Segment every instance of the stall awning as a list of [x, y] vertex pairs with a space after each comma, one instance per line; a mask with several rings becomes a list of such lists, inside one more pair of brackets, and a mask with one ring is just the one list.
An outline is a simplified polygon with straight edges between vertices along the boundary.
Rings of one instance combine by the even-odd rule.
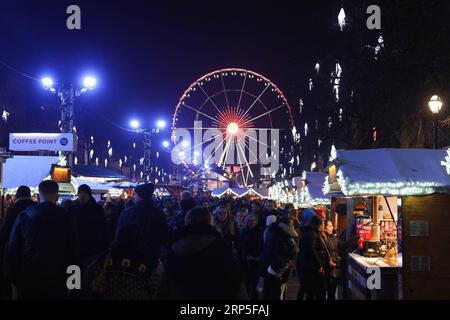
[[74, 177], [72, 177], [72, 180], [76, 183], [74, 184], [78, 187], [83, 184], [85, 184], [89, 186], [94, 193], [104, 193], [109, 192], [107, 191], [113, 187], [110, 183], [101, 183], [85, 179]]
[[49, 176], [52, 164], [57, 164], [60, 159], [56, 156], [15, 156], [12, 158], [8, 158], [4, 164], [3, 169], [3, 189], [14, 189], [22, 185], [33, 187], [37, 186], [42, 181]]
[[267, 188], [252, 188], [251, 187], [250, 192], [255, 194], [256, 195], [262, 198], [269, 198], [269, 189]]
[[73, 168], [72, 173], [77, 176], [89, 177], [96, 178], [102, 178], [112, 180], [120, 180], [125, 179], [127, 178], [123, 175], [105, 167], [89, 165], [75, 165]]
[[423, 195], [441, 192], [450, 192], [450, 175], [447, 171], [449, 156], [446, 150], [414, 149], [372, 149], [368, 150], [338, 150], [334, 162], [337, 167], [337, 181], [341, 190], [344, 195], [391, 195], [395, 196], [416, 195]]

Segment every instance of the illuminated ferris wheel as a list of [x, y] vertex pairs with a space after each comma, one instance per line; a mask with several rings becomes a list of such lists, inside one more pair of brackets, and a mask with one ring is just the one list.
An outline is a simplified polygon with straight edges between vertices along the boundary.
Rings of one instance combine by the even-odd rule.
[[[180, 140], [180, 128], [197, 129], [200, 122], [202, 131], [209, 130], [209, 134], [204, 133], [200, 141], [185, 141], [180, 146], [179, 153], [186, 158], [184, 164], [188, 163], [192, 167], [208, 167], [213, 164], [234, 174], [241, 185], [248, 186], [253, 184], [255, 180], [261, 177], [274, 177], [282, 171], [286, 172], [285, 164], [289, 164], [289, 160], [293, 153], [292, 132], [294, 125], [292, 110], [283, 92], [271, 81], [262, 75], [252, 71], [238, 68], [228, 68], [211, 72], [201, 77], [191, 84], [184, 92], [176, 106], [172, 121], [172, 139], [175, 144]], [[202, 156], [201, 152], [214, 140], [216, 142], [213, 152]], [[279, 167], [275, 166], [273, 162], [279, 163]]]

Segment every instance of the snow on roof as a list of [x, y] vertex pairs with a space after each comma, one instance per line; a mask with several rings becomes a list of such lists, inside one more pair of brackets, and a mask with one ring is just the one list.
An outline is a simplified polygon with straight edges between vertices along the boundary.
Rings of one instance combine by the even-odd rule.
[[269, 189], [267, 188], [252, 188], [249, 190], [262, 198], [268, 198], [269, 196]]
[[306, 188], [301, 188], [300, 193], [300, 202], [312, 205], [323, 204], [331, 204], [331, 195], [324, 194], [323, 189], [323, 184], [327, 176], [327, 173], [321, 172], [304, 172], [303, 179], [307, 180], [306, 181]]
[[450, 175], [446, 172], [446, 168], [444, 163], [448, 152], [444, 150], [416, 149], [371, 149], [369, 150], [338, 150], [337, 153], [336, 163], [338, 167], [337, 178], [342, 191], [346, 195], [378, 194], [383, 195], [422, 195], [450, 191]]
[[108, 183], [100, 183], [93, 181], [85, 179], [74, 177], [71, 178], [75, 181], [76, 186], [78, 187], [83, 184], [84, 184], [88, 185], [91, 189], [93, 191], [107, 192], [112, 186]]
[[13, 189], [23, 185], [31, 187], [35, 187], [43, 180], [50, 175], [51, 165], [59, 163], [59, 157], [55, 156], [14, 156], [14, 157], [6, 159], [3, 169], [4, 169], [3, 176], [3, 188], [8, 189]]
[[217, 189], [213, 189], [211, 195], [214, 197], [220, 197], [226, 193], [228, 189], [229, 188], [215, 188]]

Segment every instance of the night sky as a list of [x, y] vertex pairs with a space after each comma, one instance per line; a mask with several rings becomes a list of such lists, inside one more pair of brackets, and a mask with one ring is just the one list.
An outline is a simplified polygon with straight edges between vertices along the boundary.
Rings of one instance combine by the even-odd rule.
[[[70, 81], [77, 84], [87, 72], [98, 77], [98, 88], [79, 98], [76, 104], [77, 128], [87, 140], [92, 134], [96, 141], [95, 151], [106, 153], [106, 140], [111, 139], [115, 159], [129, 154], [133, 142], [140, 144], [142, 137], [118, 127], [127, 127], [131, 119], [136, 118], [149, 125], [159, 118], [165, 118], [169, 124], [179, 98], [185, 89], [201, 75], [220, 68], [235, 67], [250, 69], [268, 77], [285, 93], [293, 109], [297, 110], [299, 98], [307, 91], [309, 78], [317, 61], [328, 54], [338, 29], [337, 16], [342, 4], [342, 0], [311, 1], [92, 1], [19, 1], [2, 2], [0, 13], [0, 61], [36, 79], [49, 75], [58, 81]], [[0, 64], [0, 109], [6, 108], [11, 115], [8, 123], [0, 123], [0, 145], [5, 145], [9, 132], [58, 132], [58, 98], [43, 89], [39, 81], [32, 80]], [[66, 25], [66, 7], [75, 3], [81, 7], [82, 30], [67, 30]]]

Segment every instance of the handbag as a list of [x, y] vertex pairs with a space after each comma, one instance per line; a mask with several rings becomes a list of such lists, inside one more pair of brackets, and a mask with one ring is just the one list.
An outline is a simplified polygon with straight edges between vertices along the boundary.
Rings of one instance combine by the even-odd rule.
[[321, 236], [320, 239], [323, 245], [326, 252], [327, 257], [328, 261], [328, 268], [331, 270], [335, 269], [337, 265], [338, 261], [333, 257], [331, 255], [326, 244], [322, 238]]
[[111, 248], [110, 248], [105, 258], [101, 272], [95, 277], [91, 284], [92, 291], [96, 294], [100, 295], [104, 295], [107, 291], [108, 283], [106, 272], [107, 265], [111, 255]]

